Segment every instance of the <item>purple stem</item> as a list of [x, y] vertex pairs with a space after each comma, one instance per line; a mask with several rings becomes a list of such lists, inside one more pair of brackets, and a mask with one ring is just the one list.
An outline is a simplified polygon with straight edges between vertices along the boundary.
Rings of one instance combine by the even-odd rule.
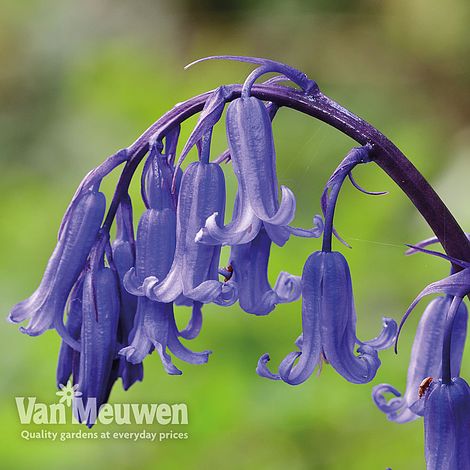
[[[370, 124], [347, 110], [317, 90], [312, 95], [299, 90], [274, 85], [256, 84], [251, 88], [251, 95], [263, 100], [274, 102], [280, 106], [285, 106], [314, 117], [334, 127], [363, 145], [370, 143], [373, 147], [370, 158], [379, 165], [403, 191], [422, 215], [437, 237], [448, 255], [463, 260], [470, 261], [470, 242], [452, 214], [431, 186], [414, 166], [394, 144]], [[188, 118], [203, 109], [206, 99], [211, 95], [211, 91], [194, 97], [174, 107], [151, 126], [127, 149], [131, 156], [122, 173], [104, 224], [104, 229], [109, 229], [115, 215], [121, 195], [126, 193], [134, 171], [148, 150], [149, 139], [157, 134], [161, 137], [172, 127], [181, 123]], [[226, 101], [231, 101], [241, 96], [242, 85], [227, 86], [231, 92]]]

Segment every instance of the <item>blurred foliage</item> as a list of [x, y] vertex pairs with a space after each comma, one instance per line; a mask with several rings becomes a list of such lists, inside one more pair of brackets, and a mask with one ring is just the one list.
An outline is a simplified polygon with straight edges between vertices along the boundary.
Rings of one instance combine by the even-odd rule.
[[[430, 3], [422, 0], [345, 1], [274, 0], [242, 1], [139, 0], [135, 2], [103, 0], [2, 0], [0, 20], [0, 196], [1, 219], [0, 305], [5, 316], [13, 304], [34, 291], [53, 247], [60, 218], [82, 176], [115, 150], [130, 144], [142, 131], [175, 103], [220, 84], [242, 81], [251, 68], [247, 65], [218, 62], [202, 64], [184, 72], [183, 66], [195, 58], [220, 53], [270, 57], [300, 67], [319, 83], [322, 90], [384, 131], [434, 184], [464, 226], [470, 228], [467, 191], [470, 144], [470, 37], [467, 32], [470, 4], [467, 0]], [[259, 354], [270, 351], [275, 365], [291, 350], [300, 328], [300, 303], [279, 307], [267, 318], [253, 318], [237, 308], [206, 307], [204, 329], [193, 348], [215, 351], [207, 366], [182, 365], [183, 377], [167, 377], [156, 357], [146, 359], [144, 381], [125, 393], [116, 385], [112, 402], [186, 402], [190, 411], [189, 440], [157, 443], [115, 441], [25, 442], [22, 437], [13, 397], [33, 395], [45, 403], [55, 401], [55, 364], [59, 342], [53, 331], [34, 339], [19, 334], [15, 326], [6, 324], [0, 330], [2, 378], [0, 385], [1, 436], [0, 459], [2, 468], [74, 468], [254, 469], [423, 469], [422, 422], [399, 426], [388, 422], [370, 401], [371, 385], [349, 385], [328, 367], [299, 388], [260, 379], [254, 371]], [[370, 190], [390, 190], [389, 196], [371, 199], [345, 186], [336, 217], [338, 231], [353, 245], [353, 250], [340, 249], [348, 257], [353, 277], [361, 338], [372, 337], [379, 329], [382, 314], [398, 318], [423, 285], [447, 274], [443, 262], [420, 255], [405, 259], [403, 244], [430, 236], [429, 230], [408, 201], [376, 167], [358, 168], [357, 180]], [[298, 198], [298, 224], [307, 225], [319, 210], [318, 198], [328, 176], [353, 143], [325, 125], [283, 109], [274, 122], [280, 182], [293, 188]], [[374, 383], [390, 382], [403, 391], [409, 350], [421, 306], [405, 329], [400, 354], [382, 353], [383, 365]], [[281, 269], [300, 274], [305, 257], [320, 246], [318, 241], [293, 240], [283, 250], [274, 248], [270, 268], [272, 281]], [[225, 149], [223, 128], [217, 130], [213, 152]], [[97, 432], [119, 427], [96, 425]], [[469, 377], [468, 356], [462, 373]]]

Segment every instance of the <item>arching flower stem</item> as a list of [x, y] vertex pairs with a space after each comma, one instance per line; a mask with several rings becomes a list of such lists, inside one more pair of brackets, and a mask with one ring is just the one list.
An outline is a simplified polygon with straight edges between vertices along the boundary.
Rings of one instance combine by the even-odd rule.
[[[347, 110], [317, 90], [311, 95], [302, 91], [282, 86], [261, 84], [255, 84], [251, 89], [251, 95], [265, 101], [273, 102], [280, 106], [285, 106], [316, 118], [334, 127], [363, 145], [368, 144], [372, 145], [371, 160], [381, 167], [400, 188], [420, 212], [439, 240], [448, 255], [463, 260], [470, 260], [470, 242], [452, 214], [434, 190], [422, 175], [397, 147], [373, 126]], [[164, 135], [190, 117], [203, 109], [205, 102], [212, 92], [210, 91], [196, 96], [174, 107], [151, 126], [127, 149], [128, 160], [123, 170], [103, 226], [105, 230], [110, 228], [122, 195], [127, 193], [131, 178], [141, 160], [148, 151], [149, 139]], [[228, 85], [227, 103], [241, 96], [242, 85]], [[455, 266], [456, 271], [461, 267]]]

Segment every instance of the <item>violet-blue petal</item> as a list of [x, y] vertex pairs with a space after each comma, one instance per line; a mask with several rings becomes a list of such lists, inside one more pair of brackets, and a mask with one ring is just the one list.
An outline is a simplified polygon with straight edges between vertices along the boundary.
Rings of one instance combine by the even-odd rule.
[[259, 360], [256, 368], [256, 372], [259, 376], [270, 379], [271, 380], [279, 380], [281, 379], [279, 375], [277, 374], [272, 373], [267, 366], [267, 364], [270, 360], [270, 357], [268, 353], [266, 353], [261, 356]]
[[203, 364], [207, 362], [211, 351], [208, 350], [200, 352], [196, 352], [192, 351], [182, 344], [179, 338], [179, 334], [174, 317], [173, 309], [169, 320], [169, 325], [168, 346], [169, 350], [178, 358], [188, 363], [195, 364]]
[[101, 192], [91, 191], [83, 195], [75, 206], [68, 222], [64, 228], [62, 235], [48, 263], [42, 280], [37, 290], [27, 299], [14, 306], [9, 315], [9, 320], [16, 323], [30, 319], [28, 326], [19, 328], [21, 332], [34, 336], [41, 334], [49, 328], [55, 327], [68, 343], [77, 348], [76, 342], [67, 335], [63, 322], [63, 315], [66, 303], [71, 290], [84, 266], [91, 248], [96, 238], [105, 211], [105, 197]]
[[225, 226], [222, 225], [221, 217], [218, 212], [211, 214], [207, 219], [204, 226], [196, 235], [195, 240], [200, 243], [215, 245], [235, 245], [248, 243], [255, 238], [262, 225], [262, 221], [256, 216], [249, 202], [247, 191], [244, 188], [244, 182], [239, 182], [239, 190], [235, 200], [234, 208], [231, 222]]
[[[388, 330], [370, 343], [360, 342], [356, 337], [356, 318], [349, 267], [343, 256], [337, 252], [322, 252], [314, 252], [306, 261], [302, 276], [302, 335], [296, 343], [300, 350], [289, 354], [282, 362], [279, 368], [279, 374], [282, 380], [292, 385], [300, 384], [309, 378], [316, 366], [320, 364], [323, 357], [341, 375], [347, 380], [353, 383], [366, 383], [373, 379], [380, 365], [377, 350], [390, 342]], [[394, 332], [393, 320], [388, 320], [385, 328]], [[355, 355], [356, 343], [359, 356]], [[266, 356], [261, 364], [266, 365]], [[267, 375], [263, 370], [263, 376]]]
[[292, 227], [288, 225], [281, 226], [279, 225], [274, 225], [264, 222], [264, 226], [269, 236], [273, 242], [279, 246], [284, 246], [290, 237], [291, 235], [304, 238], [318, 238], [322, 235], [324, 227], [323, 218], [319, 215], [315, 215], [313, 219], [313, 227], [308, 229], [297, 227]]
[[[322, 291], [323, 277], [321, 267], [320, 253], [314, 253], [308, 259], [304, 267], [302, 277], [302, 322], [303, 340], [301, 346], [301, 351], [299, 351], [288, 354], [279, 367], [279, 374], [282, 380], [292, 385], [297, 385], [302, 383], [311, 376], [316, 366], [320, 363], [322, 350], [321, 319], [322, 298], [321, 300]], [[270, 356], [266, 355], [260, 365], [265, 365]], [[263, 367], [259, 367], [265, 377], [270, 378]], [[275, 374], [271, 374], [275, 378]]]
[[382, 350], [390, 348], [394, 343], [396, 336], [398, 328], [397, 323], [392, 318], [384, 317], [383, 316], [382, 321], [383, 328], [377, 337], [363, 342], [358, 339], [356, 339], [357, 344], [362, 345], [366, 345], [371, 347], [376, 350]]

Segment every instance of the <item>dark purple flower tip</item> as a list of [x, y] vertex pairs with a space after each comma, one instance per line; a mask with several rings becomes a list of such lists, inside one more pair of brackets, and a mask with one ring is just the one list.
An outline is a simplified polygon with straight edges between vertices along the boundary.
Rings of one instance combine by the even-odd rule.
[[448, 384], [434, 380], [425, 396], [424, 411], [425, 449], [426, 462], [428, 470], [456, 469], [465, 469], [470, 468], [470, 442], [468, 438], [470, 434], [470, 388], [464, 379], [457, 377]]
[[[373, 388], [372, 396], [376, 405], [390, 420], [400, 423], [412, 421], [418, 417], [417, 409], [415, 404], [418, 399], [418, 390], [422, 381], [428, 377], [442, 377], [442, 355], [443, 341], [446, 325], [446, 316], [452, 302], [452, 298], [447, 296], [433, 299], [426, 308], [418, 325], [412, 349], [408, 370], [406, 390], [403, 396], [393, 387], [387, 384], [381, 384]], [[452, 377], [459, 375], [466, 334], [468, 313], [465, 304], [461, 303], [453, 324], [452, 337]], [[397, 398], [393, 398], [387, 402], [384, 393], [393, 393]]]
[[223, 305], [231, 305], [237, 300], [237, 290], [235, 284], [230, 282], [225, 283], [218, 281], [218, 267], [220, 255], [220, 246], [212, 246], [200, 244], [195, 241], [196, 235], [208, 216], [216, 212], [223, 219], [225, 207], [225, 183], [223, 173], [219, 165], [211, 163], [197, 162], [189, 165], [183, 175], [177, 209], [176, 248], [173, 263], [166, 277], [157, 279], [153, 278], [152, 282], [146, 282], [144, 290], [146, 295], [153, 300], [165, 303], [172, 302], [182, 294], [191, 300], [206, 303], [213, 302]]
[[14, 306], [10, 313], [9, 318], [10, 322], [19, 323], [30, 318], [29, 326], [19, 328], [22, 332], [33, 336], [40, 335], [49, 328], [55, 327], [64, 340], [74, 348], [79, 349], [79, 344], [68, 335], [63, 323], [63, 315], [68, 297], [82, 270], [91, 248], [96, 238], [104, 215], [105, 205], [105, 198], [103, 194], [94, 190], [86, 193], [78, 200], [49, 261], [42, 280], [37, 290], [27, 299]]
[[[141, 192], [144, 203], [148, 209], [156, 209], [160, 210], [169, 208], [176, 209], [176, 204], [177, 193], [181, 180], [181, 171], [178, 167], [176, 171], [167, 155], [162, 154], [163, 146], [161, 141], [157, 140], [149, 143], [150, 151], [142, 173]], [[175, 183], [175, 189], [173, 192], [173, 183]]]
[[165, 137], [165, 154], [170, 164], [170, 165], [174, 166], [177, 148], [178, 143], [180, 134], [180, 124], [172, 127], [166, 132]]
[[[292, 385], [296, 385], [306, 381], [324, 358], [340, 374], [347, 380], [353, 383], [367, 383], [373, 379], [380, 364], [377, 351], [392, 345], [396, 330], [396, 323], [390, 319], [384, 319], [384, 331], [376, 338], [368, 342], [360, 342], [356, 336], [356, 318], [349, 267], [343, 255], [337, 252], [316, 252], [311, 255], [306, 262], [302, 276], [302, 337], [296, 342], [301, 351], [290, 353], [282, 362], [279, 368], [279, 375], [282, 380]], [[359, 355], [355, 355], [356, 344]], [[261, 362], [266, 366], [266, 360]], [[269, 375], [264, 371], [263, 376]]]
[[218, 56], [211, 56], [199, 59], [187, 65], [185, 68], [186, 69], [198, 63], [209, 60], [230, 60], [250, 63], [262, 66], [262, 73], [252, 78], [253, 83], [256, 80], [257, 76], [267, 73], [273, 72], [282, 74], [303, 89], [307, 93], [314, 94], [319, 92], [318, 85], [312, 80], [308, 79], [305, 73], [287, 65], [269, 59], [243, 56], [225, 55], [220, 55]]
[[[101, 267], [90, 268], [85, 276], [83, 288], [81, 340], [82, 347], [80, 357], [79, 384], [78, 390], [82, 393], [80, 398], [85, 408], [90, 399], [96, 400], [97, 409], [107, 400], [109, 381], [116, 353], [117, 341], [117, 334], [120, 310], [118, 285], [115, 273], [109, 268]], [[82, 423], [85, 419], [76, 408], [77, 419]], [[87, 425], [93, 425], [93, 422], [87, 421]]]

